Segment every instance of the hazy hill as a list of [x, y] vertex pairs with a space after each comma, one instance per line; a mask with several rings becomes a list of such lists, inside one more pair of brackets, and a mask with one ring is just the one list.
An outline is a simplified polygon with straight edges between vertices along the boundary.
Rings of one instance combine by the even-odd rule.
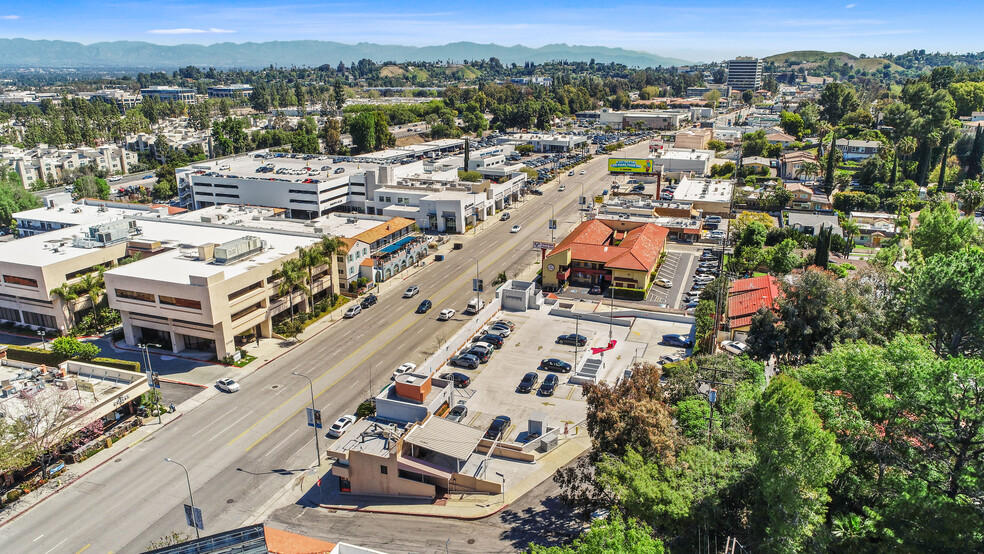
[[[778, 54], [764, 58], [765, 63], [773, 62], [780, 66], [787, 65], [793, 62], [801, 62], [811, 66], [826, 63], [832, 58], [840, 65], [846, 63], [853, 67], [870, 71], [881, 69], [887, 63], [892, 63], [883, 58], [863, 58], [844, 52], [830, 52], [811, 50], [794, 51]], [[899, 66], [891, 64], [891, 70], [901, 70]]]
[[556, 60], [610, 62], [642, 67], [685, 65], [687, 61], [619, 48], [554, 44], [536, 48], [460, 42], [438, 46], [414, 47], [368, 43], [348, 44], [324, 41], [280, 41], [257, 43], [220, 43], [209, 45], [188, 44], [171, 46], [129, 41], [101, 42], [88, 45], [63, 41], [16, 39], [0, 39], [0, 67], [126, 67], [173, 68], [190, 65], [224, 68], [256, 68], [270, 65], [285, 66], [316, 66], [324, 64], [350, 63], [365, 58], [378, 62], [434, 61], [498, 58], [504, 63], [544, 62]]

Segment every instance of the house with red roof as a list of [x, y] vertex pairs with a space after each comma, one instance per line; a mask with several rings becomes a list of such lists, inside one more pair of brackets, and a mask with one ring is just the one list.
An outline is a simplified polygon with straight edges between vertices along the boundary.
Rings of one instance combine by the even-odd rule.
[[612, 286], [647, 289], [665, 246], [669, 229], [650, 223], [622, 220], [593, 219], [582, 223], [558, 244], [544, 259], [542, 287], [547, 291], [557, 290], [565, 284]]
[[729, 289], [727, 311], [728, 330], [732, 340], [744, 340], [749, 330], [752, 318], [761, 308], [775, 309], [777, 300], [781, 293], [776, 278], [770, 275], [734, 280]]

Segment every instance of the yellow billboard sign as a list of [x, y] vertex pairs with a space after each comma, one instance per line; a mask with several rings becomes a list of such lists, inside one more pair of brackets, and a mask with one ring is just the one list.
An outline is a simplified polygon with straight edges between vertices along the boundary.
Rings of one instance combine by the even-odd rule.
[[604, 196], [602, 195], [598, 195], [594, 197], [594, 203], [599, 204], [603, 204], [604, 202]]
[[609, 158], [608, 163], [608, 169], [610, 173], [653, 173], [653, 159], [648, 159]]

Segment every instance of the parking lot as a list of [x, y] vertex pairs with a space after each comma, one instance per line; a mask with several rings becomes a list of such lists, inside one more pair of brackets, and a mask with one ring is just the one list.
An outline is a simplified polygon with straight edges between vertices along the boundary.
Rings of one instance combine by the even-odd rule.
[[668, 307], [677, 308], [681, 306], [680, 302], [683, 292], [687, 290], [692, 286], [695, 267], [694, 260], [700, 255], [696, 253], [673, 251], [667, 251], [666, 257], [657, 274], [657, 279], [669, 279], [672, 283], [672, 287], [666, 288], [656, 285], [652, 286], [646, 300], [659, 304], [664, 304]]

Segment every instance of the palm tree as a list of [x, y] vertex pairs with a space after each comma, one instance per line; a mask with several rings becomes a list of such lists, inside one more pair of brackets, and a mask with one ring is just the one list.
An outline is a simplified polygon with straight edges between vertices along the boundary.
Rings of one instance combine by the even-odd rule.
[[965, 180], [956, 190], [956, 195], [961, 204], [961, 208], [967, 216], [972, 216], [984, 202], [984, 187], [980, 182], [972, 180]]
[[820, 174], [820, 167], [818, 163], [809, 161], [801, 164], [801, 166], [797, 169], [796, 174], [797, 179], [802, 176], [815, 176]]
[[78, 284], [79, 289], [85, 291], [89, 298], [92, 311], [93, 322], [96, 329], [101, 329], [100, 325], [97, 306], [100, 296], [105, 290], [105, 284], [103, 275], [106, 269], [104, 266], [95, 266], [96, 272], [87, 274], [82, 277]]
[[306, 269], [308, 279], [307, 286], [307, 309], [310, 311], [313, 307], [313, 269], [324, 264], [326, 260], [320, 248], [315, 246], [307, 249], [296, 247], [299, 253], [298, 262], [300, 269]]
[[854, 238], [860, 234], [860, 227], [852, 218], [844, 218], [840, 223], [843, 235], [847, 242], [848, 256], [854, 247]]
[[63, 283], [62, 285], [51, 290], [49, 294], [52, 298], [57, 298], [63, 302], [68, 309], [70, 323], [69, 327], [74, 326], [75, 322], [74, 303], [79, 297], [77, 293], [72, 286], [67, 283]]
[[329, 307], [329, 317], [331, 320], [335, 302], [336, 286], [338, 282], [334, 267], [335, 259], [336, 254], [344, 249], [345, 245], [337, 236], [323, 236], [319, 245], [321, 251], [328, 265], [328, 274], [331, 280], [331, 290], [329, 297], [331, 305]]
[[917, 145], [915, 138], [908, 136], [903, 136], [895, 146], [895, 150], [896, 158], [891, 180], [891, 184], [895, 185], [897, 176], [896, 172], [898, 160], [898, 156], [901, 155], [908, 161], [910, 156], [915, 152]]
[[297, 260], [285, 260], [279, 269], [275, 271], [274, 277], [281, 280], [278, 286], [278, 296], [287, 296], [290, 307], [290, 316], [292, 322], [294, 318], [293, 293], [300, 288], [306, 295], [309, 291], [304, 284], [304, 274]]

